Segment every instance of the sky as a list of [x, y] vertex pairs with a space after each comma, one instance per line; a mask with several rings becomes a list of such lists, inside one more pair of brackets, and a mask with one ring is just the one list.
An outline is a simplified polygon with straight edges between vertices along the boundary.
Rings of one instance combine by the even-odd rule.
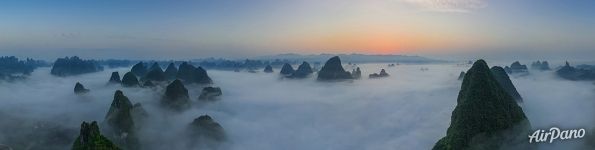
[[595, 1], [578, 0], [574, 1], [546, 0], [339, 0], [190, 0], [162, 1], [145, 0], [59, 1], [32, 0], [28, 1], [6, 0], [0, 2], [0, 54], [42, 58], [52, 58], [73, 55], [98, 58], [163, 58], [246, 57], [285, 53], [297, 53], [308, 54], [331, 53], [398, 54], [444, 56], [484, 56], [488, 55], [556, 57], [586, 57], [595, 55], [595, 16]]

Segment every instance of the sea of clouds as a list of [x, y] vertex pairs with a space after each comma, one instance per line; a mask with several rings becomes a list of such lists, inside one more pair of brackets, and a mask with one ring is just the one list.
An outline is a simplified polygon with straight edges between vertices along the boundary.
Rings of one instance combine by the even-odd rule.
[[[471, 65], [440, 64], [418, 65], [400, 65], [388, 68], [386, 64], [361, 64], [363, 78], [359, 80], [336, 82], [317, 82], [315, 76], [305, 79], [284, 79], [277, 74], [279, 67], [271, 74], [261, 72], [257, 73], [208, 70], [208, 74], [214, 80], [214, 86], [222, 87], [223, 95], [219, 101], [207, 103], [197, 103], [202, 85], [187, 85], [191, 98], [194, 102], [192, 109], [179, 113], [166, 111], [159, 107], [159, 102], [164, 92], [164, 87], [148, 88], [124, 88], [118, 85], [108, 85], [107, 82], [112, 71], [118, 71], [122, 76], [129, 68], [106, 69], [105, 71], [69, 77], [56, 77], [49, 74], [50, 67], [37, 69], [27, 80], [12, 82], [0, 82], [0, 115], [18, 118], [27, 122], [48, 121], [76, 131], [73, 137], [77, 136], [81, 121], [103, 121], [112, 101], [115, 90], [121, 90], [134, 103], [140, 102], [150, 115], [139, 134], [144, 149], [188, 149], [184, 145], [187, 137], [183, 136], [192, 120], [207, 113], [224, 128], [229, 139], [221, 148], [234, 150], [249, 149], [274, 150], [332, 149], [349, 150], [418, 149], [431, 149], [435, 142], [444, 136], [449, 125], [451, 113], [456, 105], [456, 100], [461, 82], [457, 80], [460, 71], [466, 71]], [[513, 82], [524, 99], [523, 108], [534, 128], [548, 129], [554, 126], [562, 128], [587, 128], [590, 133], [594, 119], [595, 85], [591, 82], [577, 82], [558, 79], [551, 71], [541, 72], [533, 70], [529, 76], [511, 78]], [[582, 140], [539, 145], [541, 149], [578, 149]], [[22, 126], [22, 130], [0, 131], [0, 144], [6, 144], [8, 135], [21, 133], [27, 130], [29, 126]], [[84, 95], [73, 94], [73, 87], [77, 81], [92, 91]], [[392, 76], [386, 78], [368, 79], [367, 75], [379, 71], [382, 67]], [[10, 122], [0, 121], [0, 127], [16, 126]], [[353, 66], [346, 66], [346, 70], [352, 70]], [[420, 68], [429, 68], [422, 72]]]

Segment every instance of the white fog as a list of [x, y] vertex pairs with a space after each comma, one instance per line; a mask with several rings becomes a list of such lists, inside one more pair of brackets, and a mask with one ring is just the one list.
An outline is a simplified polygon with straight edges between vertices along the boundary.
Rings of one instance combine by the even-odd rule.
[[[188, 124], [201, 115], [208, 114], [224, 128], [229, 140], [222, 148], [234, 150], [250, 149], [271, 150], [300, 150], [315, 149], [322, 150], [331, 149], [340, 150], [431, 149], [438, 140], [446, 135], [461, 83], [457, 78], [460, 72], [468, 69], [470, 65], [441, 64], [421, 65], [409, 65], [405, 64], [389, 67], [384, 64], [361, 64], [363, 79], [341, 82], [318, 82], [315, 75], [305, 79], [283, 79], [278, 74], [279, 68], [275, 68], [275, 73], [265, 73], [261, 71], [257, 73], [207, 70], [215, 85], [222, 88], [223, 94], [220, 100], [207, 103], [198, 103], [197, 98], [202, 88], [196, 85], [185, 85], [194, 103], [191, 109], [180, 113], [168, 112], [159, 107], [159, 101], [164, 92], [163, 87], [149, 88], [124, 88], [119, 85], [107, 85], [111, 72], [117, 71], [122, 75], [131, 68], [108, 69], [99, 72], [67, 77], [56, 77], [49, 74], [50, 68], [38, 68], [27, 80], [11, 82], [0, 82], [0, 115], [22, 119], [26, 122], [49, 121], [75, 130], [73, 137], [77, 136], [81, 121], [103, 121], [113, 99], [114, 91], [120, 89], [134, 103], [140, 102], [149, 114], [149, 118], [141, 130], [139, 136], [144, 149], [154, 150], [163, 149], [184, 149], [179, 147], [185, 137], [181, 135]], [[524, 100], [523, 109], [535, 129], [548, 129], [553, 126], [563, 128], [592, 128], [595, 100], [595, 85], [591, 82], [579, 82], [558, 79], [551, 71], [532, 71], [528, 77], [510, 77]], [[581, 142], [580, 138], [570, 142], [547, 144], [541, 144], [539, 149], [578, 149]], [[92, 91], [83, 95], [73, 94], [73, 88], [77, 81]], [[368, 79], [367, 74], [379, 72], [382, 67], [392, 76], [386, 78]], [[23, 125], [21, 129], [8, 131], [2, 130], [2, 135], [17, 134], [27, 131], [29, 126]], [[5, 121], [0, 126], [18, 126]], [[64, 149], [69, 149], [71, 145], [64, 145]], [[347, 70], [354, 69], [344, 64]], [[0, 138], [0, 143], [9, 140]], [[425, 72], [419, 68], [429, 68]], [[553, 67], [563, 65], [556, 63]]]

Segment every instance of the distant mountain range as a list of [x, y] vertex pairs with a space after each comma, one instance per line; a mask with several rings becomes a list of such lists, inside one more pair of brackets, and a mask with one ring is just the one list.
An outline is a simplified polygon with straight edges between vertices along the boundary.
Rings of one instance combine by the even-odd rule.
[[262, 60], [276, 60], [274, 59], [293, 61], [303, 61], [324, 63], [325, 61], [334, 56], [339, 56], [343, 62], [360, 63], [375, 63], [379, 62], [388, 63], [441, 63], [447, 61], [442, 60], [432, 59], [424, 57], [418, 56], [396, 55], [377, 55], [355, 54], [327, 54], [309, 55], [305, 55], [290, 53], [286, 54], [282, 54], [256, 57], [251, 59]]

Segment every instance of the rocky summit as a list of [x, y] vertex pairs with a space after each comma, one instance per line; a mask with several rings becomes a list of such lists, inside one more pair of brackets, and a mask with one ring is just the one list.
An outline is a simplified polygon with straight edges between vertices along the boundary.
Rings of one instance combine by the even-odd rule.
[[121, 150], [117, 146], [108, 139], [102, 135], [101, 134], [98, 127], [97, 122], [93, 121], [92, 123], [82, 122], [80, 130], [80, 134], [76, 139], [72, 147], [72, 150]]
[[121, 82], [122, 82], [119, 74], [116, 70], [116, 72], [112, 72], [112, 73], [108, 82], [108, 83], [121, 84]]
[[488, 150], [511, 149], [535, 149], [534, 145], [530, 145], [527, 141], [527, 136], [531, 130], [531, 126], [521, 107], [517, 105], [515, 99], [500, 85], [485, 61], [478, 59], [467, 72], [464, 78], [458, 97], [456, 107], [452, 113], [450, 126], [447, 131], [447, 135], [438, 141], [433, 148], [435, 150], [462, 150], [467, 149]]
[[525, 75], [529, 73], [528, 71], [528, 67], [525, 65], [520, 64], [520, 62], [518, 61], [513, 62], [510, 66], [510, 67], [505, 68], [505, 70], [507, 73], [514, 74], [518, 74]]
[[81, 94], [89, 92], [90, 90], [85, 88], [81, 83], [77, 82], [75, 85], [74, 89], [74, 93], [77, 94]]
[[190, 135], [192, 139], [197, 140], [199, 140], [195, 142], [202, 143], [220, 142], [226, 140], [225, 132], [222, 126], [218, 123], [213, 120], [210, 116], [206, 115], [202, 115], [194, 120], [190, 125], [189, 130]]
[[167, 67], [165, 71], [164, 70], [164, 74], [167, 80], [172, 80], [176, 79], [176, 75], [178, 71], [178, 69], [176, 68], [174, 63], [170, 63]]
[[161, 70], [159, 71], [163, 72], [162, 68], [160, 66], [157, 62], [154, 62], [148, 70], [148, 71], [157, 70]]
[[362, 77], [361, 76], [362, 73], [359, 67], [357, 67], [357, 68], [352, 70], [352, 76], [354, 79], [358, 79]]
[[310, 64], [304, 61], [301, 65], [299, 65], [297, 70], [293, 72], [290, 76], [292, 78], [303, 78], [307, 77], [313, 73], [312, 66], [311, 68]]
[[531, 66], [532, 69], [544, 71], [547, 70], [551, 70], [551, 67], [550, 69], [548, 61], [544, 61], [542, 62], [538, 60], [538, 61], [532, 63]]
[[189, 108], [190, 104], [189, 95], [188, 96], [188, 91], [180, 80], [175, 80], [167, 86], [165, 94], [161, 102], [163, 106], [176, 110], [182, 110], [188, 108]]
[[352, 79], [351, 73], [345, 71], [343, 67], [342, 66], [340, 58], [337, 56], [333, 56], [335, 57], [330, 58], [320, 70], [318, 73], [318, 80], [329, 80], [348, 79]]
[[176, 76], [179, 79], [187, 83], [209, 84], [213, 82], [212, 81], [205, 70], [201, 67], [196, 68], [192, 65], [185, 62], [181, 64], [180, 64], [178, 72]]
[[199, 100], [217, 100], [220, 95], [221, 97], [222, 93], [222, 92], [220, 88], [218, 87], [207, 87], [203, 88], [201, 93], [199, 97]]
[[181, 80], [189, 82], [192, 80], [194, 74], [194, 70], [197, 69], [192, 65], [188, 64], [187, 62], [184, 62], [180, 64], [178, 68], [178, 73], [177, 71], [176, 77]]
[[378, 78], [387, 77], [390, 75], [383, 69], [381, 69], [380, 73], [374, 73], [369, 75], [369, 78]]
[[290, 64], [286, 63], [282, 66], [282, 68], [280, 72], [281, 75], [290, 75], [294, 73], [295, 71], [294, 69]]
[[106, 115], [105, 120], [111, 132], [109, 135], [115, 139], [115, 143], [121, 147], [125, 147], [127, 149], [139, 149], [138, 138], [136, 134], [136, 126], [132, 114], [133, 106], [128, 97], [124, 96], [123, 91], [117, 90], [114, 94], [114, 98]]
[[595, 80], [595, 67], [590, 67], [578, 68], [571, 66], [570, 65], [567, 61], [565, 64], [565, 65], [556, 71], [556, 75], [564, 79], [576, 81], [581, 80]]
[[136, 64], [131, 68], [131, 72], [135, 74], [137, 76], [141, 77], [145, 76], [145, 75], [148, 71], [144, 63], [141, 61]]
[[122, 85], [125, 87], [130, 87], [139, 86], [139, 82], [135, 74], [131, 72], [129, 72], [125, 74], [122, 79]]
[[271, 65], [267, 65], [264, 69], [264, 72], [267, 73], [272, 73], [273, 71], [273, 69]]
[[195, 70], [194, 75], [195, 73], [194, 80], [193, 78], [194, 83], [205, 84], [211, 84], [212, 82], [211, 78], [208, 75], [206, 70], [201, 67], [199, 67]]

